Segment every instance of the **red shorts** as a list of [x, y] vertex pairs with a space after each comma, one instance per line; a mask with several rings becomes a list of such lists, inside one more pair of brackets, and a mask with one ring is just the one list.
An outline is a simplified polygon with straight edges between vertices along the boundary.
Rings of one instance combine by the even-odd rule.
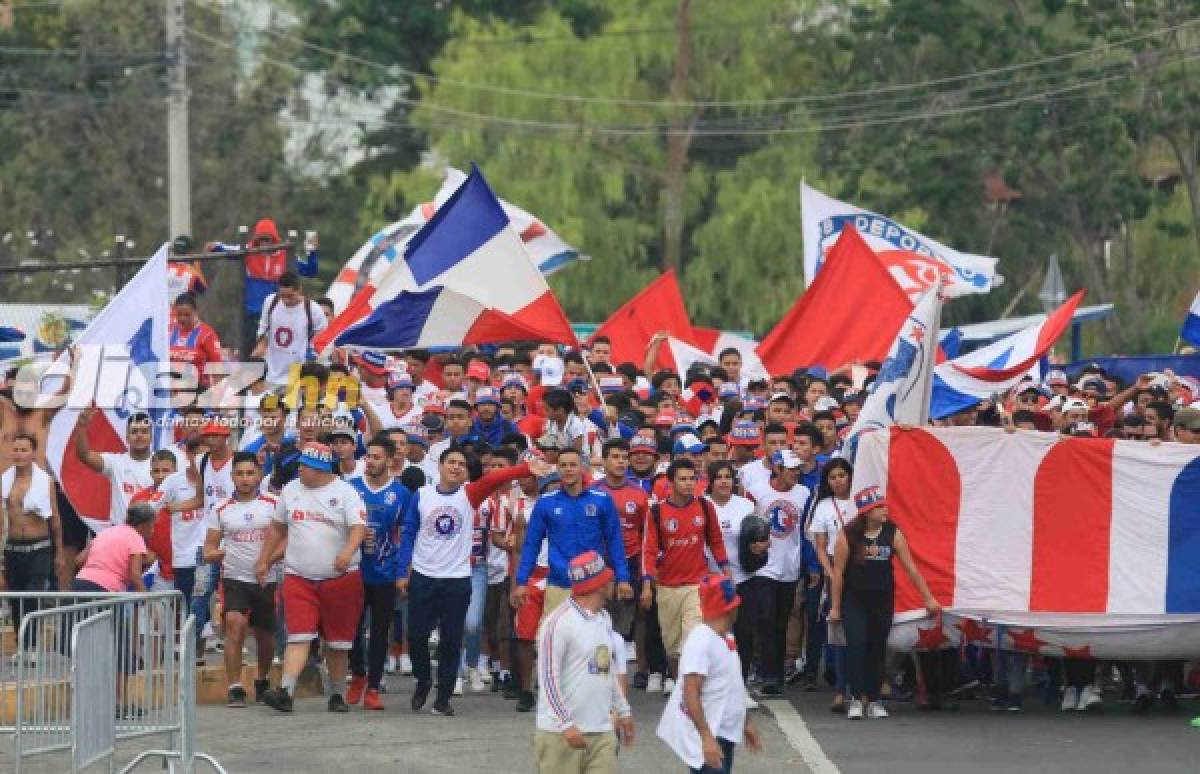
[[527, 585], [528, 591], [525, 603], [516, 610], [514, 620], [514, 635], [517, 640], [531, 642], [536, 641], [544, 603], [546, 578], [549, 572], [548, 568], [535, 567], [531, 574]]
[[285, 575], [282, 586], [285, 621], [289, 643], [310, 641], [319, 637], [332, 649], [349, 650], [354, 640], [363, 605], [364, 594], [360, 572], [355, 570], [340, 577], [317, 581], [290, 574]]

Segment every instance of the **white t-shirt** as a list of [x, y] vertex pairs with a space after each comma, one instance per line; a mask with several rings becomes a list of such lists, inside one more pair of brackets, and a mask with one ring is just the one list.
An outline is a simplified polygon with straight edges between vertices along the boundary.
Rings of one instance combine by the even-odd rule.
[[760, 484], [746, 492], [755, 503], [755, 512], [769, 523], [771, 537], [767, 563], [755, 575], [783, 582], [792, 582], [799, 579], [803, 562], [804, 521], [804, 511], [809, 498], [809, 489], [800, 483], [787, 492], [780, 492], [768, 481]]
[[273, 385], [282, 385], [286, 383], [291, 364], [305, 362], [310, 340], [306, 336], [308, 321], [304, 307], [305, 302], [309, 305], [312, 323], [311, 334], [315, 335], [327, 327], [327, 320], [319, 305], [307, 299], [291, 308], [281, 301], [271, 309], [276, 294], [271, 294], [264, 301], [257, 336], [266, 336], [267, 345], [265, 359], [267, 366], [267, 381]]
[[689, 674], [703, 675], [705, 679], [701, 691], [701, 702], [707, 724], [716, 738], [739, 744], [743, 741], [746, 714], [744, 690], [741, 673], [741, 664], [732, 636], [722, 637], [706, 624], [700, 624], [692, 630], [682, 648], [678, 670], [682, 682], [668, 700], [657, 729], [657, 735], [689, 768], [698, 769], [704, 764], [700, 735], [685, 709], [682, 680]]
[[614, 653], [613, 644], [617, 638], [606, 610], [588, 613], [572, 598], [547, 616], [538, 633], [538, 697], [536, 726], [538, 730], [560, 733], [572, 725], [584, 733], [606, 732], [613, 730], [612, 713], [629, 714], [629, 706], [617, 683], [614, 660], [625, 655]]
[[756, 459], [744, 465], [738, 470], [738, 476], [743, 492], [748, 493], [752, 490], [768, 484], [772, 475], [771, 469], [764, 464], [764, 460]]
[[103, 463], [102, 471], [110, 483], [110, 526], [116, 526], [125, 523], [130, 500], [138, 491], [153, 486], [153, 480], [150, 474], [151, 462], [149, 455], [145, 460], [135, 460], [127, 453], [100, 453]]
[[853, 504], [850, 499], [838, 500], [832, 497], [828, 497], [818, 502], [814, 509], [812, 518], [808, 528], [808, 535], [816, 547], [815, 535], [820, 534], [827, 535], [827, 553], [829, 557], [833, 557], [835, 550], [837, 536], [846, 523], [857, 514]]
[[[203, 510], [189, 510], [171, 513], [172, 568], [188, 568], [195, 567], [197, 563], [197, 551], [204, 545], [206, 528]], [[182, 470], [171, 474], [165, 478], [159, 488], [163, 506], [192, 500], [196, 495], [196, 487], [188, 480], [186, 471]]]
[[[450, 493], [443, 493], [434, 485], [427, 485], [416, 491], [418, 522], [411, 557], [412, 570], [430, 578], [465, 578], [471, 576], [471, 556], [476, 509], [472, 506], [465, 486], [461, 486]], [[405, 533], [409, 528], [407, 522], [404, 526]]]
[[589, 464], [591, 453], [587, 443], [588, 430], [591, 423], [572, 413], [568, 415], [564, 423], [560, 426], [557, 422], [547, 420], [543, 435], [549, 435], [557, 439], [559, 445], [563, 447], [576, 447], [576, 439], [583, 438], [584, 442], [580, 448], [584, 464]]
[[[223, 578], [256, 584], [255, 566], [261, 554], [278, 501], [274, 496], [260, 495], [256, 499], [246, 502], [231, 498], [218, 505], [207, 518], [207, 528], [221, 532], [225, 555], [222, 567]], [[268, 574], [267, 582], [277, 582], [279, 578], [279, 568], [276, 564]]]
[[[742, 570], [739, 561], [739, 538], [744, 518], [754, 513], [754, 503], [743, 497], [734, 494], [725, 505], [719, 505], [709, 497], [705, 498], [713, 505], [720, 525], [729, 564], [732, 570], [735, 584], [739, 584], [751, 577]], [[717, 573], [722, 572], [706, 548], [710, 570]]]
[[422, 409], [414, 403], [406, 413], [400, 415], [396, 414], [392, 404], [385, 402], [381, 404], [371, 404], [380, 421], [381, 428], [385, 430], [399, 427], [403, 428], [417, 424], [422, 416]]
[[202, 459], [202, 464], [200, 472], [203, 479], [204, 491], [204, 510], [206, 518], [214, 513], [215, 509], [233, 496], [235, 490], [232, 478], [233, 463], [231, 455], [219, 468], [212, 458]]
[[[273, 519], [288, 526], [288, 539], [284, 560], [284, 572], [313, 580], [323, 580], [340, 576], [334, 569], [334, 560], [343, 549], [352, 527], [366, 524], [366, 508], [360, 496], [353, 486], [341, 479], [336, 478], [324, 486], [310, 489], [299, 479], [291, 481], [283, 488], [275, 508]], [[351, 571], [359, 567], [360, 553], [356, 551], [347, 569]]]

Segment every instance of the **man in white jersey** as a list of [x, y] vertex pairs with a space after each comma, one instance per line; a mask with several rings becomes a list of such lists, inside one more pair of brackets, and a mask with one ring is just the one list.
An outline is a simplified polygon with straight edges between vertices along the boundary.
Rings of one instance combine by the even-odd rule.
[[749, 598], [744, 614], [750, 616], [755, 623], [753, 633], [759, 638], [762, 655], [763, 685], [760, 692], [763, 696], [776, 697], [782, 694], [787, 623], [792, 612], [798, 583], [806, 574], [804, 570], [804, 514], [810, 495], [809, 489], [798, 481], [803, 462], [791, 449], [786, 448], [774, 452], [769, 459], [773, 470], [773, 477], [748, 489], [746, 494], [755, 504], [755, 513], [770, 525], [770, 543], [767, 562], [744, 587]]
[[271, 567], [265, 586], [257, 582], [255, 572], [277, 504], [277, 498], [259, 493], [263, 469], [253, 452], [237, 452], [231, 462], [234, 490], [233, 496], [217, 506], [208, 516], [203, 558], [206, 562], [220, 563], [222, 572], [223, 618], [226, 637], [224, 659], [230, 707], [246, 707], [247, 694], [241, 682], [243, 646], [248, 628], [253, 626], [257, 650], [258, 675], [254, 683], [256, 700], [262, 701], [268, 687], [268, 678], [274, 651], [275, 591], [279, 576], [278, 564]]
[[95, 407], [90, 407], [80, 412], [74, 434], [74, 445], [76, 457], [91, 470], [104, 476], [109, 480], [111, 496], [109, 512], [110, 525], [118, 525], [124, 522], [130, 499], [137, 492], [153, 485], [150, 471], [152, 448], [152, 422], [150, 416], [143, 412], [135, 412], [128, 419], [126, 433], [127, 452], [115, 453], [99, 453], [91, 450], [86, 428], [95, 413]]
[[588, 551], [571, 560], [567, 569], [571, 584], [571, 599], [554, 610], [544, 621], [538, 636], [539, 691], [535, 741], [535, 758], [540, 774], [605, 774], [616, 771], [617, 746], [613, 717], [627, 747], [633, 743], [635, 734], [630, 706], [617, 680], [616, 660], [624, 660], [624, 652], [614, 652], [618, 640], [604, 606], [613, 594], [614, 573], [596, 551]]
[[327, 327], [326, 317], [318, 304], [306, 298], [301, 290], [299, 278], [295, 272], [287, 271], [280, 276], [278, 292], [268, 296], [263, 302], [262, 315], [257, 332], [258, 339], [252, 355], [256, 357], [264, 357], [267, 365], [267, 382], [274, 386], [281, 386], [287, 383], [290, 368], [293, 363], [303, 363], [307, 355], [311, 338]]
[[311, 641], [320, 636], [325, 640], [325, 661], [334, 691], [327, 704], [330, 712], [348, 712], [348, 707], [342, 695], [349, 651], [352, 646], [363, 603], [363, 588], [359, 567], [359, 548], [366, 532], [366, 508], [356, 489], [332, 473], [333, 454], [327, 445], [308, 442], [300, 454], [298, 478], [282, 488], [265, 545], [256, 565], [256, 579], [264, 586], [268, 581], [272, 557], [286, 540], [282, 594], [288, 641], [284, 656], [280, 689], [266, 691], [263, 702], [282, 712], [292, 712], [294, 687], [307, 659]]
[[457, 678], [466, 613], [471, 597], [471, 558], [477, 510], [484, 500], [502, 485], [521, 477], [548, 474], [550, 466], [541, 460], [489, 472], [477, 481], [466, 483], [468, 468], [465, 453], [457, 449], [448, 449], [441, 454], [438, 484], [424, 486], [416, 492], [405, 512], [400, 546], [397, 588], [409, 596], [408, 625], [408, 646], [417, 683], [411, 703], [414, 713], [422, 709], [433, 686], [428, 645], [430, 633], [436, 626], [439, 630], [437, 695], [432, 709], [435, 714], [451, 716], [455, 713], [449, 703]]
[[789, 441], [787, 430], [782, 424], [770, 423], [764, 429], [762, 437], [763, 455], [761, 459], [748, 462], [739, 469], [738, 477], [743, 493], [749, 493], [752, 489], [757, 489], [768, 483], [773, 475], [773, 471], [770, 460], [775, 452], [788, 447]]

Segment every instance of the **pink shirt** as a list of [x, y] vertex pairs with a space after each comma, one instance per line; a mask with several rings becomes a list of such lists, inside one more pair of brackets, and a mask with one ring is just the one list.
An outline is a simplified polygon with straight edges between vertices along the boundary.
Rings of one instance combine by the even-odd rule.
[[144, 539], [134, 528], [122, 524], [107, 529], [98, 534], [89, 547], [86, 566], [76, 575], [80, 579], [90, 581], [111, 592], [121, 592], [127, 590], [132, 580], [129, 575], [129, 566], [131, 557], [148, 552]]

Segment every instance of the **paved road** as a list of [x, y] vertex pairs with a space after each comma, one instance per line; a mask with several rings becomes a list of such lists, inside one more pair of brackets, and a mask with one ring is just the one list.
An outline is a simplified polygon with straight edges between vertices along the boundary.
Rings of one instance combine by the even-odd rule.
[[[411, 679], [388, 677], [401, 692], [384, 696], [388, 710], [368, 713], [356, 708], [345, 716], [326, 713], [324, 699], [298, 699], [295, 713], [286, 716], [261, 706], [235, 710], [220, 706], [199, 706], [197, 749], [214, 755], [230, 773], [269, 772], [273, 774], [387, 771], [402, 774], [436, 774], [474, 772], [486, 774], [529, 774], [534, 771], [532, 757], [533, 715], [513, 712], [514, 703], [492, 694], [470, 695], [455, 700], [456, 718], [443, 718], [424, 713], [415, 716], [407, 707]], [[670, 774], [686, 770], [654, 735], [664, 698], [637, 691], [633, 703], [639, 738], [633, 748], [621, 752], [619, 771]], [[759, 711], [754, 715], [764, 734], [765, 751], [759, 755], [739, 755], [737, 774], [809, 774], [771, 716]], [[42, 760], [30, 768], [31, 774], [57, 774], [66, 770], [62, 756]], [[160, 739], [147, 743], [123, 743], [117, 756], [118, 767], [129, 761], [137, 750], [160, 744]], [[13, 770], [7, 748], [0, 756], [0, 772]], [[146, 764], [139, 771], [159, 771], [157, 764]]]
[[1092, 774], [1121, 770], [1138, 774], [1174, 774], [1200, 771], [1200, 730], [1189, 728], [1188, 719], [1200, 713], [1200, 701], [1185, 701], [1180, 713], [1131, 716], [1128, 703], [1106, 702], [1103, 713], [1063, 713], [1027, 699], [1024, 713], [992, 713], [982, 701], [966, 702], [958, 712], [925, 713], [916, 711], [909, 703], [890, 704], [891, 718], [880, 721], [850, 721], [829, 711], [829, 692], [791, 695], [791, 701], [823, 753], [842, 774], [888, 771], [892, 774], [1009, 774], [1013, 772], [1044, 772], [1048, 774]]

